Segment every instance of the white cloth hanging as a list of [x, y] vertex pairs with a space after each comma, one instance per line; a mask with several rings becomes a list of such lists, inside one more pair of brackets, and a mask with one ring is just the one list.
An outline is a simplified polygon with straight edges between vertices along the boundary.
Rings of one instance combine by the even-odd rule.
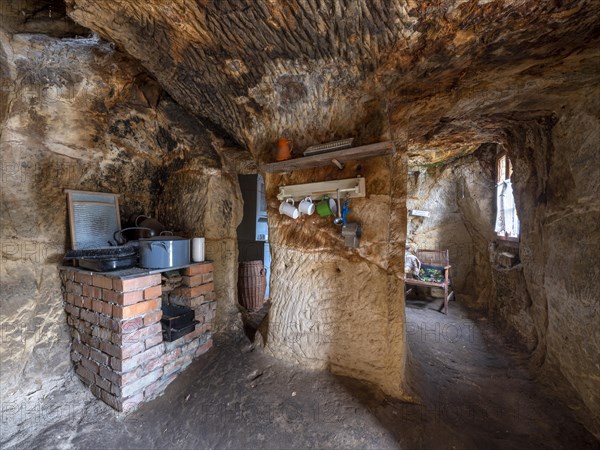
[[411, 274], [418, 278], [421, 266], [421, 263], [417, 257], [408, 251], [405, 251], [405, 274]]
[[501, 234], [505, 234], [512, 237], [517, 237], [519, 234], [519, 221], [517, 215], [512, 188], [512, 184], [510, 180], [505, 180], [497, 185], [497, 212], [496, 217], [495, 232]]

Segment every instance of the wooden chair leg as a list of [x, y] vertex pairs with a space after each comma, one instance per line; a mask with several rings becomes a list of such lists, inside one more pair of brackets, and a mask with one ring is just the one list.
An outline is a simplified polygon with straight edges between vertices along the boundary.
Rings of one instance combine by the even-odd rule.
[[438, 311], [441, 312], [445, 313], [443, 314], [448, 314], [448, 302], [449, 298], [448, 293], [448, 287], [446, 284], [444, 287], [444, 301], [443, 303], [440, 307]]
[[453, 281], [451, 274], [451, 269], [449, 269], [449, 288], [451, 288], [448, 300], [451, 301], [456, 301], [456, 299]]
[[444, 309], [446, 316], [448, 313], [448, 304], [449, 300], [448, 291], [447, 285], [445, 289], [444, 302]]

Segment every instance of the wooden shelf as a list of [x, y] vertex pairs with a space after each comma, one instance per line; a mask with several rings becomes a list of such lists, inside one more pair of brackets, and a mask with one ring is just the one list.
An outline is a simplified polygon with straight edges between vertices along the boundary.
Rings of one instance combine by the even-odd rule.
[[263, 172], [273, 173], [278, 172], [289, 172], [294, 170], [325, 166], [331, 164], [335, 164], [334, 160], [340, 163], [344, 163], [348, 161], [363, 159], [390, 154], [393, 149], [393, 145], [391, 141], [377, 143], [314, 155], [292, 159], [284, 161], [265, 164], [261, 165], [260, 170]]

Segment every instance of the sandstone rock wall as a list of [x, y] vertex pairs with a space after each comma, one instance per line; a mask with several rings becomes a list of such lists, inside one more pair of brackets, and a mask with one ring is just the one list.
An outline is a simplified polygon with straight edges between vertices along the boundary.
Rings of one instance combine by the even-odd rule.
[[[549, 380], [560, 387], [562, 378], [567, 380], [586, 407], [581, 408], [566, 387], [564, 398], [579, 410], [581, 418], [593, 432], [600, 435], [600, 384], [598, 377], [600, 350], [599, 308], [597, 282], [600, 277], [600, 259], [597, 248], [600, 232], [600, 203], [598, 197], [600, 166], [598, 147], [600, 140], [600, 100], [597, 95], [577, 97], [556, 116], [514, 125], [506, 135], [506, 145], [515, 167], [514, 180], [518, 213], [521, 220], [521, 237], [520, 250], [526, 293], [519, 289], [514, 296], [522, 295], [517, 301], [526, 305], [537, 332], [536, 363], [549, 375]], [[516, 326], [523, 326], [517, 315], [506, 319], [513, 320]]]
[[[55, 416], [45, 408], [41, 420], [32, 413], [42, 408], [83, 407], [83, 400], [67, 405], [44, 401], [70, 377], [69, 342], [57, 268], [68, 245], [67, 218], [65, 188], [119, 193], [122, 219], [137, 211], [156, 215], [177, 230], [187, 234], [205, 234], [209, 240], [207, 255], [216, 260], [216, 282], [221, 296], [218, 316], [227, 321], [229, 309], [235, 304], [233, 280], [236, 218], [240, 209], [237, 181], [223, 169], [218, 148], [224, 145], [222, 141], [214, 140], [204, 126], [173, 103], [137, 63], [97, 39], [56, 39], [41, 35], [0, 34], [2, 89], [0, 115], [0, 143], [2, 154], [1, 218], [2, 260], [1, 275], [2, 365], [0, 384], [3, 410], [2, 441], [22, 427], [32, 429]], [[71, 379], [65, 388], [78, 391], [77, 382]]]
[[[405, 376], [407, 350], [404, 338], [403, 275], [403, 251], [405, 243], [406, 211], [406, 159], [401, 148], [396, 157], [372, 159], [348, 164], [343, 171], [326, 168], [283, 175], [273, 174], [266, 178], [269, 213], [269, 233], [272, 253], [271, 292], [272, 305], [265, 333], [266, 348], [278, 357], [294, 361], [311, 368], [327, 368], [336, 373], [366, 380], [379, 385], [386, 393], [399, 397], [409, 397]], [[275, 198], [279, 185], [348, 178], [359, 174], [366, 178], [367, 198], [351, 200], [348, 220], [362, 223], [363, 233], [359, 249], [349, 249], [344, 246], [339, 227], [332, 223], [332, 218], [321, 218], [316, 214], [293, 220], [278, 213], [279, 201]]]

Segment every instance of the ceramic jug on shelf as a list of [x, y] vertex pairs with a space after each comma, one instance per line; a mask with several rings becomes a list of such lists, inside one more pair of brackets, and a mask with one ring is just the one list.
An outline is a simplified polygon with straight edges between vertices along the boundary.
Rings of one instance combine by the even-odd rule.
[[275, 161], [283, 161], [291, 159], [292, 155], [293, 148], [293, 144], [292, 140], [284, 138], [279, 138], [277, 143], [277, 147], [275, 155]]

